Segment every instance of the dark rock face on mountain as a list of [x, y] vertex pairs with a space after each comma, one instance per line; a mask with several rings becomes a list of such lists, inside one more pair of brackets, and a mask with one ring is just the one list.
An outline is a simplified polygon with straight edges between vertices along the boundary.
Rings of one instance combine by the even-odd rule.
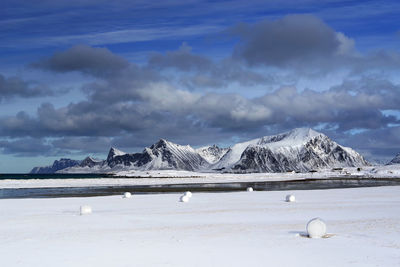
[[142, 166], [151, 161], [151, 157], [146, 153], [135, 153], [133, 154], [129, 154], [117, 155], [111, 158], [109, 156], [107, 159], [107, 164], [111, 169], [117, 166], [124, 167], [138, 167]]
[[400, 164], [400, 153], [399, 153], [388, 163], [387, 164], [387, 165]]
[[76, 166], [80, 164], [81, 162], [82, 161], [69, 159], [63, 158], [59, 159], [61, 160], [55, 160], [53, 164], [51, 166], [39, 167], [34, 167], [31, 171], [30, 173], [35, 174], [47, 174], [54, 173], [60, 170], [67, 168]]
[[213, 164], [219, 161], [225, 154], [229, 149], [230, 148], [221, 148], [214, 144], [213, 146], [204, 147], [197, 149], [196, 148], [196, 152], [200, 154], [200, 156], [201, 156], [210, 163]]
[[96, 166], [102, 166], [104, 164], [104, 160], [98, 160], [94, 159], [91, 157], [86, 157], [84, 160], [83, 159], [79, 165], [79, 167], [85, 167], [92, 168]]
[[143, 153], [146, 157], [151, 159], [151, 161], [144, 164], [145, 169], [149, 170], [153, 169], [158, 170], [167, 169], [186, 170], [191, 171], [200, 170], [209, 166], [208, 162], [197, 153], [192, 147], [188, 146], [183, 146], [172, 143], [162, 139], [157, 142], [158, 143], [153, 144], [150, 148], [146, 148]]
[[232, 171], [245, 172], [282, 172], [293, 171], [306, 172], [312, 170], [323, 168], [342, 167], [356, 167], [369, 165], [364, 158], [352, 149], [341, 146], [331, 140], [327, 136], [309, 129], [297, 129], [278, 136], [273, 136], [269, 138], [265, 137], [257, 144], [248, 146], [243, 152], [239, 161], [232, 166]]

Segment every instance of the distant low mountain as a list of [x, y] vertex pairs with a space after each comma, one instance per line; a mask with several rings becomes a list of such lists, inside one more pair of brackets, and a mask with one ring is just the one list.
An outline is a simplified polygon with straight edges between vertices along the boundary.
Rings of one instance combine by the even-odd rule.
[[127, 170], [176, 170], [201, 171], [248, 172], [281, 172], [294, 171], [305, 172], [321, 168], [346, 167], [361, 167], [369, 164], [363, 157], [351, 148], [344, 147], [331, 140], [325, 135], [308, 128], [298, 128], [291, 131], [277, 135], [267, 136], [234, 145], [230, 148], [221, 148], [215, 145], [194, 150], [190, 145], [183, 146], [161, 139], [151, 146], [146, 148], [140, 153], [127, 153], [111, 147], [106, 160], [98, 160], [88, 157], [79, 163], [54, 171], [66, 173], [85, 173], [90, 172], [97, 173]]
[[80, 164], [82, 162], [78, 160], [74, 160], [65, 158], [61, 158], [60, 160], [56, 160], [51, 166], [39, 167], [34, 167], [31, 171], [30, 173], [35, 174], [47, 174], [54, 173], [60, 170], [66, 169], [67, 168], [76, 166]]
[[387, 165], [400, 164], [400, 153], [399, 153], [388, 163], [387, 164]]

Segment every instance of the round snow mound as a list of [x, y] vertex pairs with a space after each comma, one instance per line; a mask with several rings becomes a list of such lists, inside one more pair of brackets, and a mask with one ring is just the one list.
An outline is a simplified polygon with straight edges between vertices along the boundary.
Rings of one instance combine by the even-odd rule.
[[314, 218], [307, 223], [306, 229], [309, 237], [312, 238], [320, 238], [326, 235], [326, 225], [324, 221], [322, 219], [318, 218]]
[[248, 187], [247, 190], [249, 192], [253, 192], [253, 188], [252, 187]]
[[189, 197], [190, 199], [192, 197], [192, 193], [189, 191], [188, 191], [184, 193], [184, 195]]
[[184, 195], [180, 197], [180, 202], [188, 202], [190, 198], [188, 197], [190, 196]]
[[290, 194], [288, 195], [286, 195], [286, 202], [294, 202], [295, 200], [295, 196]]
[[92, 208], [90, 206], [86, 205], [82, 206], [80, 208], [80, 215], [83, 215], [92, 213]]
[[123, 198], [131, 198], [131, 196], [132, 196], [130, 192], [125, 192], [123, 196]]

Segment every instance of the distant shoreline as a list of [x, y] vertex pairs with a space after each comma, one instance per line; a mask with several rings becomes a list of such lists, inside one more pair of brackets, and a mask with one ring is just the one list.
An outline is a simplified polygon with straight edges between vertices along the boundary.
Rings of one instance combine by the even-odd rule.
[[276, 191], [299, 190], [317, 190], [332, 189], [387, 186], [400, 186], [400, 178], [331, 178], [327, 179], [307, 179], [297, 180], [275, 181], [242, 182], [206, 183], [185, 183], [141, 185], [123, 185], [101, 186], [59, 187], [12, 188], [0, 188], [0, 199], [25, 198], [48, 198], [71, 197], [89, 197], [96, 196], [119, 195], [125, 192], [131, 192], [135, 194], [177, 193], [186, 191], [201, 192], [222, 192], [245, 191], [247, 187], [251, 187], [257, 191]]

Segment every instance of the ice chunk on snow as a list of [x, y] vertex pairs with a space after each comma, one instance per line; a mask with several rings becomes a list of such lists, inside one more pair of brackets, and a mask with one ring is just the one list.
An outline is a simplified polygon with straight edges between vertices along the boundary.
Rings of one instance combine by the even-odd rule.
[[186, 195], [184, 195], [180, 197], [180, 202], [188, 202], [190, 198], [190, 197]]
[[83, 215], [92, 213], [92, 209], [91, 206], [85, 205], [84, 205], [80, 207], [80, 215]]
[[294, 202], [295, 200], [295, 196], [290, 194], [288, 195], [286, 195], [286, 202]]
[[253, 188], [252, 187], [248, 187], [247, 190], [249, 192], [253, 192]]
[[319, 238], [323, 237], [326, 233], [326, 225], [322, 219], [318, 218], [314, 218], [307, 223], [306, 229], [309, 237], [312, 238]]
[[192, 193], [189, 191], [188, 191], [184, 193], [184, 195], [189, 197], [190, 199], [192, 197]]
[[129, 192], [125, 192], [123, 196], [123, 198], [131, 198], [131, 193]]

